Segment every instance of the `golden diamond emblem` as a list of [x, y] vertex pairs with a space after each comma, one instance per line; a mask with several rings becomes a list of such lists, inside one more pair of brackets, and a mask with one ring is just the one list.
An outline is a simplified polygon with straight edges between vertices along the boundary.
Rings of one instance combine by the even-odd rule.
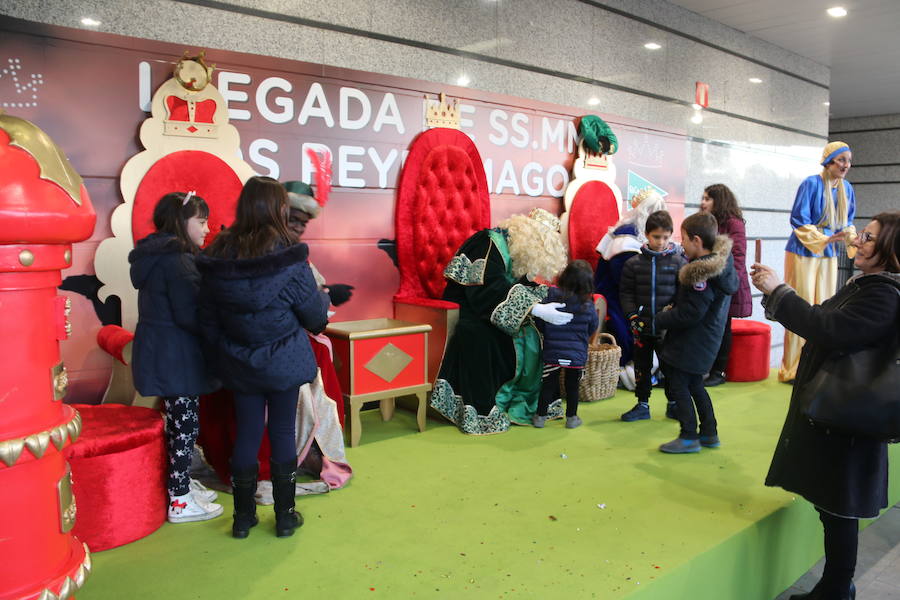
[[365, 368], [387, 382], [391, 382], [395, 378], [414, 360], [413, 357], [403, 351], [392, 343], [388, 343], [364, 365]]

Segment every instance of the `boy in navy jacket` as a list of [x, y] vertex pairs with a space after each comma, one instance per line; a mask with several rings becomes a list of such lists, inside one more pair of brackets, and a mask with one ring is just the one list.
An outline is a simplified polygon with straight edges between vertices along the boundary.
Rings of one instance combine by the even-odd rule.
[[724, 329], [731, 297], [738, 289], [738, 280], [733, 265], [730, 237], [717, 235], [717, 222], [709, 213], [697, 213], [685, 219], [681, 226], [682, 244], [686, 257], [691, 261], [679, 271], [679, 287], [674, 307], [657, 315], [655, 327], [667, 330], [661, 358], [670, 400], [674, 400], [681, 429], [678, 438], [660, 446], [660, 451], [667, 453], [698, 453], [702, 447], [715, 448], [720, 446], [713, 406], [703, 384], [703, 376], [710, 369], [717, 354]]

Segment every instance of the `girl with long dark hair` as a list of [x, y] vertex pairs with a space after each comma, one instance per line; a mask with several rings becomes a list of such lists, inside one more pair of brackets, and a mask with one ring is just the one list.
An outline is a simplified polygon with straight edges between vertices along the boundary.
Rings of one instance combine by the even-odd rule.
[[734, 194], [726, 185], [719, 183], [706, 187], [701, 202], [701, 211], [710, 213], [717, 221], [719, 234], [728, 236], [733, 243], [731, 252], [735, 271], [738, 278], [738, 291], [732, 296], [724, 332], [717, 355], [710, 372], [704, 382], [707, 387], [719, 385], [725, 382], [726, 375], [725, 371], [728, 363], [732, 342], [731, 318], [749, 317], [752, 313], [752, 300], [746, 266], [746, 231], [741, 209]]
[[239, 197], [234, 224], [220, 233], [198, 262], [202, 277], [202, 316], [204, 333], [211, 348], [214, 370], [226, 388], [234, 392], [237, 432], [231, 463], [234, 509], [233, 537], [247, 538], [250, 528], [257, 524], [255, 497], [258, 472], [257, 455], [266, 422], [271, 446], [271, 469], [277, 537], [290, 536], [303, 521], [295, 509], [296, 446], [295, 423], [299, 387], [315, 379], [317, 369], [306, 331], [318, 333], [327, 325], [328, 297], [318, 290], [308, 263], [308, 247], [296, 242], [287, 225], [288, 205], [285, 188], [273, 178], [255, 176], [247, 181]]

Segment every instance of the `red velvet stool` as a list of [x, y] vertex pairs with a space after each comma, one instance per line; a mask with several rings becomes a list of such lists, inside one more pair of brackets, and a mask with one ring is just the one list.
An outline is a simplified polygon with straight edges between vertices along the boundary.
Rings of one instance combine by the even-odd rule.
[[95, 552], [133, 542], [157, 530], [167, 519], [166, 463], [167, 459], [163, 419], [159, 411], [148, 408], [109, 404], [105, 405], [74, 405], [81, 415], [83, 430], [77, 442], [65, 449], [65, 455], [71, 467], [77, 514], [73, 532]]
[[771, 327], [766, 323], [744, 319], [732, 319], [732, 346], [726, 370], [727, 381], [740, 382], [746, 382], [763, 380], [769, 376], [770, 368]]

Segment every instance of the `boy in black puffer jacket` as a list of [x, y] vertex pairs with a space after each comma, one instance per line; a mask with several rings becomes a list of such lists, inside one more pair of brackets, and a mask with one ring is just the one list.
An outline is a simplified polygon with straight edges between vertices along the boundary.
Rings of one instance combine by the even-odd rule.
[[[634, 326], [640, 318], [646, 323], [642, 334], [635, 335], [634, 352], [635, 394], [638, 401], [633, 408], [622, 415], [621, 419], [626, 422], [650, 419], [649, 401], [652, 386], [651, 377], [654, 350], [659, 347], [662, 331], [656, 324], [656, 315], [674, 300], [678, 289], [678, 271], [686, 262], [677, 246], [669, 241], [673, 231], [673, 223], [668, 211], [656, 211], [648, 216], [645, 227], [647, 242], [641, 249], [641, 253], [629, 259], [623, 268], [620, 286], [620, 300], [624, 313]], [[666, 413], [674, 419], [674, 403], [670, 401]]]
[[681, 429], [678, 438], [660, 446], [661, 452], [678, 454], [699, 452], [702, 447], [715, 448], [720, 445], [713, 406], [703, 384], [703, 376], [710, 369], [717, 354], [728, 316], [731, 295], [737, 291], [738, 283], [731, 252], [732, 242], [729, 237], [717, 234], [718, 229], [716, 219], [708, 213], [696, 213], [683, 221], [681, 235], [685, 254], [690, 261], [679, 273], [679, 289], [673, 309], [662, 312], [656, 318], [656, 328], [667, 330], [661, 358], [669, 399], [675, 401]]

